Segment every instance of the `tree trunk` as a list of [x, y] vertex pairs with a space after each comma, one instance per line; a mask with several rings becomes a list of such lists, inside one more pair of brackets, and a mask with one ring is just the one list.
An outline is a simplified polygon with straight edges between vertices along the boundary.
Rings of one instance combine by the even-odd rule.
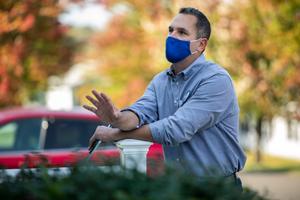
[[257, 118], [256, 125], [256, 135], [257, 133], [256, 142], [256, 156], [255, 154], [256, 163], [260, 163], [262, 158], [261, 153], [261, 146], [262, 132], [262, 128], [263, 118], [264, 117], [260, 116]]
[[269, 128], [268, 132], [269, 130], [268, 134], [268, 136], [269, 138], [267, 139], [271, 139], [273, 135], [273, 118], [272, 117], [268, 119], [268, 124]]

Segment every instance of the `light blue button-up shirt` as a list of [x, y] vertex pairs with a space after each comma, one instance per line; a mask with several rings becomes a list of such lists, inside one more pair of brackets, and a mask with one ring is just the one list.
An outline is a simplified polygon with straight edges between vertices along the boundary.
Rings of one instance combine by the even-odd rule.
[[176, 75], [172, 72], [171, 68], [164, 71], [156, 75], [148, 86], [143, 96], [135, 103], [127, 109], [136, 113], [140, 121], [140, 125], [148, 124], [154, 141], [163, 145], [164, 152], [166, 161], [170, 164], [182, 168], [187, 171], [200, 176], [217, 174], [219, 175], [228, 176], [242, 169], [246, 160], [245, 154], [239, 144], [238, 137], [239, 109], [237, 100], [232, 81], [229, 74], [222, 68], [214, 63], [205, 60], [203, 53], [199, 58], [192, 63], [188, 68]]

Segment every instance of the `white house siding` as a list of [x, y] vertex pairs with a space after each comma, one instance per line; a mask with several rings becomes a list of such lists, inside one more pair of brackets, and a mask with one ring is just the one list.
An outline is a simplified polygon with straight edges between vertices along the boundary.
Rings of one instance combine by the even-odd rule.
[[292, 124], [293, 138], [289, 138], [288, 135], [288, 126], [286, 120], [282, 117], [277, 117], [273, 119], [272, 124], [273, 128], [272, 132], [272, 136], [268, 139], [265, 139], [263, 147], [264, 147], [264, 152], [274, 155], [291, 158], [298, 159], [300, 160], [300, 123], [296, 121], [292, 121]]
[[[261, 147], [263, 152], [271, 155], [283, 157], [300, 160], [300, 122], [293, 120], [291, 126], [292, 137], [288, 137], [288, 129], [287, 120], [282, 117], [276, 117], [272, 120], [271, 127], [266, 123], [263, 124], [263, 128], [265, 133], [262, 139]], [[249, 129], [245, 133], [245, 130], [241, 130], [240, 139], [242, 146], [247, 149], [252, 149], [252, 150], [256, 148], [256, 134], [253, 122], [250, 122]]]

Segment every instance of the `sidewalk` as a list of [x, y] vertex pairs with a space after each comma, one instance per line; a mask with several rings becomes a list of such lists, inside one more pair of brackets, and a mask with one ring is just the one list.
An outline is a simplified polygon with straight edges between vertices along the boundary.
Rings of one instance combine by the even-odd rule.
[[271, 199], [278, 200], [300, 200], [300, 172], [293, 172], [271, 173], [248, 173], [244, 172], [239, 174], [242, 180], [244, 186], [248, 186], [250, 188]]

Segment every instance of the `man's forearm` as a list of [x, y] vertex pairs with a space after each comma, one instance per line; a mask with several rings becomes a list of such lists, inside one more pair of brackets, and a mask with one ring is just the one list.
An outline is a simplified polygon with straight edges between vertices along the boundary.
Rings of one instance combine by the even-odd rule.
[[118, 118], [113, 124], [113, 126], [122, 130], [126, 131], [136, 129], [139, 124], [139, 120], [138, 118], [133, 112], [129, 111], [122, 111], [124, 112], [120, 112], [120, 116]]
[[115, 139], [118, 140], [129, 139], [133, 139], [146, 141], [153, 142], [152, 134], [151, 133], [150, 129], [148, 125], [145, 125], [137, 129], [130, 131], [119, 131], [119, 133], [117, 134]]

